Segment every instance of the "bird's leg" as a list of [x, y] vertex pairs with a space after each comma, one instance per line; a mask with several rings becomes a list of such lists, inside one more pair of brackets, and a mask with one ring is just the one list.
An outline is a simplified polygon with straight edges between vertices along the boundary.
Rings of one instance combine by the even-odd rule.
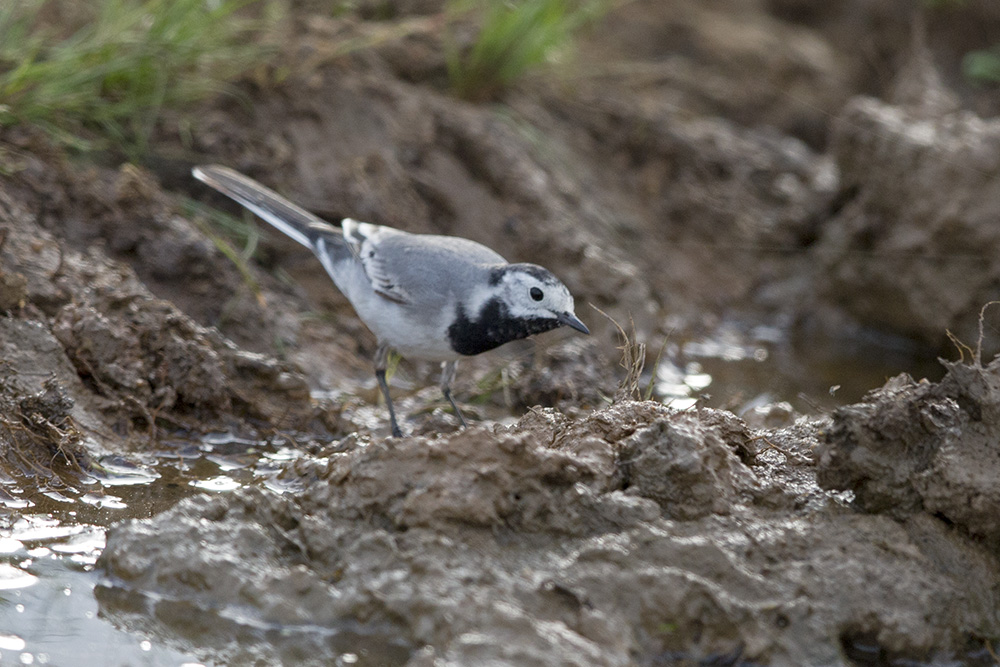
[[375, 354], [375, 372], [376, 378], [387, 405], [390, 417], [392, 435], [395, 437], [402, 437], [402, 433], [397, 423], [393, 405], [390, 395], [388, 385], [386, 379], [386, 372], [388, 356], [390, 349], [387, 345], [379, 344]]
[[467, 428], [468, 425], [463, 415], [451, 394], [450, 386], [456, 374], [458, 360], [442, 363], [442, 372], [440, 384], [441, 389], [444, 396], [449, 402], [453, 408], [463, 428]]

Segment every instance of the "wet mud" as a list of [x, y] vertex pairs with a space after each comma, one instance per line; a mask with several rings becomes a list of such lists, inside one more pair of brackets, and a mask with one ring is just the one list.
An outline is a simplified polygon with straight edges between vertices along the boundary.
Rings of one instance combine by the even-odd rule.
[[[201, 629], [198, 638], [229, 662], [277, 661], [329, 665], [343, 649], [343, 638], [360, 632], [380, 648], [395, 647], [398, 664], [577, 664], [581, 665], [690, 664], [717, 659], [742, 664], [837, 664], [854, 638], [871, 637], [885, 650], [924, 656], [960, 652], [1000, 630], [996, 556], [975, 534], [992, 508], [983, 504], [979, 524], [966, 517], [967, 531], [933, 504], [901, 515], [876, 511], [860, 492], [855, 501], [818, 485], [833, 486], [826, 458], [814, 465], [810, 445], [832, 446], [848, 417], [800, 422], [792, 434], [747, 430], [741, 421], [724, 411], [676, 411], [654, 403], [625, 402], [574, 421], [552, 411], [534, 411], [510, 427], [476, 427], [452, 435], [338, 443], [285, 469], [285, 477], [303, 490], [281, 496], [252, 489], [217, 498], [193, 498], [152, 519], [115, 526], [99, 564], [110, 576], [99, 593], [107, 611], [131, 623], [133, 615], [150, 616], [188, 642], [192, 613]], [[268, 629], [290, 631], [301, 641], [272, 641]], [[919, 453], [900, 451], [901, 468]], [[369, 665], [393, 661], [374, 651]], [[243, 630], [236, 636], [231, 619], [239, 618]]]
[[978, 365], [948, 364], [948, 372], [940, 384], [917, 383], [905, 375], [894, 379], [862, 403], [841, 408], [834, 413], [832, 425], [817, 452], [819, 463], [819, 483], [826, 488], [853, 491], [856, 505], [868, 512], [896, 512], [903, 516], [919, 509], [937, 515], [973, 535], [980, 535], [995, 547], [1000, 536], [1000, 496], [994, 484], [1000, 463], [996, 433], [998, 361], [985, 368]]
[[[94, 592], [103, 618], [209, 664], [526, 665], [684, 665], [991, 664], [1000, 633], [1000, 362], [990, 362], [996, 330], [979, 322], [982, 304], [996, 298], [996, 133], [992, 93], [959, 85], [955, 72], [964, 23], [1000, 24], [994, 8], [970, 2], [967, 15], [944, 14], [924, 45], [913, 43], [912, 9], [878, 3], [838, 10], [804, 2], [706, 3], [625, 3], [585, 35], [578, 64], [555, 81], [533, 75], [488, 104], [463, 103], [449, 96], [436, 3], [392, 3], [400, 31], [356, 50], [331, 52], [330, 41], [365, 38], [382, 25], [364, 13], [331, 20], [301, 3], [290, 18], [297, 40], [283, 52], [290, 74], [239, 83], [250, 105], [223, 99], [206, 104], [190, 137], [166, 122], [153, 141], [160, 152], [145, 167], [84, 165], [31, 129], [0, 128], [0, 499], [10, 512], [0, 531], [31, 514], [31, 496], [76, 497], [108, 478], [109, 465], [210, 456], [233, 466], [201, 438], [224, 432], [228, 456], [252, 457], [276, 443], [297, 453], [269, 463], [266, 476], [248, 463], [241, 483], [198, 481], [108, 528]], [[205, 204], [236, 212], [186, 176], [200, 162], [222, 162], [250, 174], [328, 219], [350, 216], [414, 231], [456, 234], [485, 243], [512, 260], [544, 263], [569, 286], [593, 335], [586, 339], [556, 332], [463, 363], [454, 390], [473, 426], [463, 431], [437, 392], [435, 365], [402, 362], [391, 380], [407, 438], [390, 438], [370, 368], [375, 342], [306, 250], [266, 232], [248, 262], [233, 262], [232, 243], [210, 226]], [[757, 324], [789, 356], [805, 348], [824, 379], [845, 351], [891, 352], [909, 363], [949, 354], [932, 380], [901, 375], [832, 411], [757, 388], [727, 409], [710, 408], [701, 366], [680, 353], [738, 320]], [[641, 400], [644, 388], [683, 383], [684, 404]], [[862, 34], [875, 48], [866, 58], [837, 46], [844, 35]], [[744, 340], [741, 362], [772, 349]], [[612, 318], [634, 336], [623, 344]]]

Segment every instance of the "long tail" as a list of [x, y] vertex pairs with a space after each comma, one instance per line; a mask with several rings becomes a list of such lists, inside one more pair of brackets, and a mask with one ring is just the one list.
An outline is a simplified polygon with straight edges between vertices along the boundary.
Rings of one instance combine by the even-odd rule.
[[227, 167], [216, 165], [196, 166], [192, 171], [193, 176], [239, 203], [296, 241], [319, 253], [320, 249], [328, 253], [333, 247], [338, 249], [346, 247], [341, 230], [291, 202], [265, 186]]

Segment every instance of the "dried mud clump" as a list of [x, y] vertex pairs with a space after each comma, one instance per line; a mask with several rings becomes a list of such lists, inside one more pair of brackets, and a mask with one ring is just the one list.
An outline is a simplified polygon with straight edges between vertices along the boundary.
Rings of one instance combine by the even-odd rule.
[[754, 475], [737, 457], [735, 448], [724, 440], [725, 434], [720, 425], [726, 426], [721, 411], [705, 410], [698, 413], [682, 413], [659, 419], [623, 440], [621, 458], [629, 490], [656, 501], [670, 517], [681, 520], [698, 518], [712, 513], [725, 514], [737, 503], [739, 492], [749, 490], [754, 484]]
[[225, 379], [218, 354], [192, 331], [191, 323], [179, 317], [159, 317], [155, 327], [143, 321], [142, 314], [151, 314], [151, 309], [127, 308], [112, 319], [92, 307], [69, 303], [56, 317], [53, 331], [84, 378], [93, 382], [99, 390], [129, 398], [145, 405], [172, 409], [181, 405], [200, 406], [219, 401], [219, 409], [231, 408], [225, 388]]
[[132, 279], [88, 291], [58, 310], [52, 319], [52, 331], [90, 390], [104, 398], [107, 411], [152, 423], [160, 416], [193, 424], [227, 418], [228, 414], [242, 418], [272, 420], [290, 409], [293, 416], [309, 405], [308, 387], [303, 376], [293, 368], [268, 357], [240, 350], [214, 330], [202, 327], [167, 302], [153, 298]]
[[602, 438], [578, 448], [561, 446], [541, 447], [537, 443], [566, 438], [561, 432], [570, 425], [549, 412], [527, 416], [513, 429], [474, 427], [446, 437], [394, 439], [372, 444], [349, 453], [332, 455], [324, 470], [309, 470], [311, 463], [296, 471], [327, 481], [307, 490], [305, 496], [319, 507], [336, 506], [343, 518], [379, 518], [395, 528], [437, 527], [451, 522], [482, 527], [503, 527], [521, 531], [584, 534], [656, 513], [655, 508], [630, 494], [612, 493], [621, 480], [615, 465], [615, 446]]
[[892, 379], [886, 386], [869, 394], [863, 402], [837, 410], [818, 452], [818, 483], [825, 488], [853, 490], [856, 505], [866, 511], [905, 514], [920, 510], [938, 514], [973, 533], [1000, 539], [1000, 425], [1000, 359], [987, 366], [947, 363], [947, 375], [940, 384], [917, 383], [905, 375]]
[[[23, 274], [5, 271], [0, 267], [0, 311], [6, 312], [11, 311], [15, 311], [23, 307], [26, 301], [27, 293], [27, 281]], [[5, 236], [5, 230], [0, 230], [0, 245], [1, 247]]]

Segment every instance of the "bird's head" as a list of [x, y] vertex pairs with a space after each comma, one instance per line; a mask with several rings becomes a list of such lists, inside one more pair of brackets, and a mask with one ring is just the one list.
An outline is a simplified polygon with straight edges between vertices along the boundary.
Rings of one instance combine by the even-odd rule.
[[503, 301], [507, 308], [510, 317], [527, 320], [556, 320], [559, 326], [568, 326], [587, 335], [590, 331], [574, 313], [574, 300], [567, 287], [547, 269], [533, 264], [521, 263], [507, 265], [495, 274], [495, 281], [501, 290]]

